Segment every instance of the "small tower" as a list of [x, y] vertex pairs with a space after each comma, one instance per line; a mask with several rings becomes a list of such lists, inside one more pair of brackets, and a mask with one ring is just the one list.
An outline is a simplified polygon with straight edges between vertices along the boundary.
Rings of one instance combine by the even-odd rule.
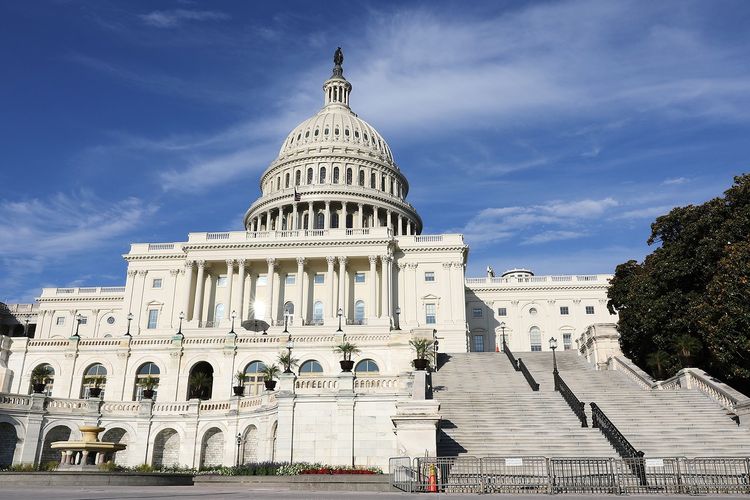
[[323, 84], [325, 106], [340, 105], [349, 108], [349, 97], [352, 87], [350, 83], [344, 78], [342, 65], [343, 61], [343, 52], [339, 46], [334, 55], [334, 67], [331, 77]]

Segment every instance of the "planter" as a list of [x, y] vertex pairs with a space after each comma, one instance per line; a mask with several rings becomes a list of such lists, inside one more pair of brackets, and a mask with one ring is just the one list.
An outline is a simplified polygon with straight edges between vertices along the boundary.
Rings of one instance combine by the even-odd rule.
[[34, 383], [33, 386], [33, 392], [37, 394], [40, 394], [45, 392], [46, 384], [44, 383]]
[[277, 382], [274, 380], [266, 380], [265, 382], [264, 380], [265, 387], [267, 390], [272, 391], [274, 390]]
[[97, 398], [101, 395], [102, 389], [98, 387], [94, 387], [89, 389], [89, 396], [93, 398]]
[[244, 386], [234, 386], [233, 389], [234, 395], [237, 396], [243, 396], [244, 394]]
[[142, 395], [143, 399], [147, 399], [152, 400], [154, 395], [154, 390], [152, 389], [145, 389], [142, 391]]
[[343, 372], [351, 372], [354, 366], [354, 361], [350, 360], [340, 360], [340, 365]]
[[417, 370], [426, 370], [429, 364], [429, 360], [425, 359], [415, 359], [413, 360], [414, 368]]

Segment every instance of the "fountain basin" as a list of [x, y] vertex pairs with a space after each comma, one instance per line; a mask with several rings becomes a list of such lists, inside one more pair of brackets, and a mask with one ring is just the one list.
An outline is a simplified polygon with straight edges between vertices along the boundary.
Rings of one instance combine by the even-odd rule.
[[61, 458], [59, 466], [59, 470], [98, 470], [100, 465], [110, 461], [114, 461], [116, 452], [126, 449], [126, 445], [117, 443], [105, 442], [98, 441], [98, 434], [106, 429], [98, 426], [80, 426], [79, 429], [82, 434], [82, 439], [78, 441], [59, 441], [51, 443], [50, 448], [61, 451]]

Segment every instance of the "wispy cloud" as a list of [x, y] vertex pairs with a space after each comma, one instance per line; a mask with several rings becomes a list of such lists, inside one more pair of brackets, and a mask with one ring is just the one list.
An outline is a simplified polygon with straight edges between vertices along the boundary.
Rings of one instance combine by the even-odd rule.
[[691, 180], [685, 177], [677, 177], [675, 178], [671, 178], [667, 179], [662, 182], [663, 185], [679, 185], [684, 184], [690, 181]]
[[522, 244], [536, 244], [549, 243], [547, 242], [575, 239], [583, 237], [588, 234], [584, 231], [576, 231], [554, 230], [549, 231], [545, 231], [526, 238], [522, 242]]
[[153, 12], [139, 16], [144, 24], [158, 28], [174, 28], [179, 26], [186, 22], [193, 21], [199, 22], [204, 21], [221, 21], [230, 19], [229, 15], [223, 12], [215, 11], [202, 11], [182, 9], [175, 9], [173, 10], [153, 11]]

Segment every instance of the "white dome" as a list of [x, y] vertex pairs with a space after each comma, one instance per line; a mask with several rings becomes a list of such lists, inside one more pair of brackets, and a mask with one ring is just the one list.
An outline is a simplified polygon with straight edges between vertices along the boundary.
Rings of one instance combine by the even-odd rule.
[[389, 163], [393, 163], [391, 151], [383, 137], [370, 125], [345, 106], [329, 104], [314, 116], [304, 121], [294, 128], [283, 143], [279, 153], [280, 157], [292, 152], [302, 149], [323, 144], [330, 145], [341, 145], [359, 148], [364, 151], [371, 152], [386, 159]]

